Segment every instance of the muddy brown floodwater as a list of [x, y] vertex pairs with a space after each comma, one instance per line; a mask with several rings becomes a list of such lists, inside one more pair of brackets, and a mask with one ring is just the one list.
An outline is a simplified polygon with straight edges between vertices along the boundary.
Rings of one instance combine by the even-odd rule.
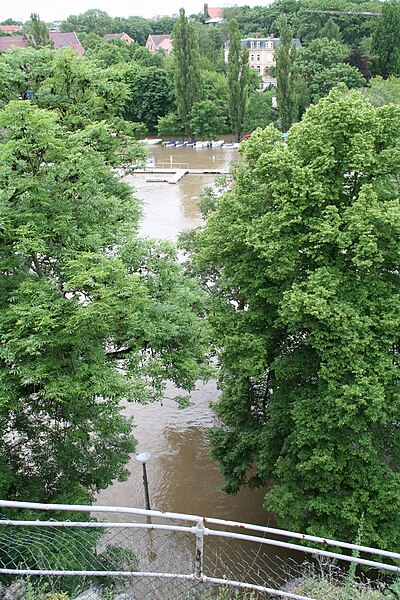
[[[193, 406], [180, 411], [172, 399], [176, 392], [171, 385], [167, 390], [167, 398], [162, 402], [145, 406], [134, 404], [126, 405], [125, 414], [133, 416], [136, 426], [134, 434], [138, 442], [137, 452], [151, 452], [152, 457], [147, 466], [150, 494], [151, 507], [157, 510], [204, 515], [212, 517], [273, 526], [275, 522], [272, 514], [266, 512], [262, 507], [265, 491], [244, 489], [234, 497], [220, 491], [223, 482], [218, 465], [209, 458], [209, 445], [205, 431], [216, 423], [209, 405], [217, 399], [218, 393], [215, 382], [211, 381], [203, 386], [200, 382], [192, 395]], [[125, 178], [136, 189], [136, 195], [143, 200], [144, 212], [140, 234], [148, 237], [176, 240], [178, 233], [200, 226], [202, 219], [198, 209], [198, 198], [203, 188], [213, 184], [214, 176], [206, 175], [187, 175], [176, 185], [158, 182], [146, 182], [146, 175], [137, 175]], [[237, 150], [214, 149], [168, 148], [153, 146], [149, 149], [158, 165], [185, 167], [200, 169], [228, 168], [230, 163], [238, 160]], [[133, 456], [128, 466], [130, 475], [127, 481], [122, 483], [116, 482], [98, 495], [97, 502], [104, 505], [125, 506], [145, 508], [141, 466]]]

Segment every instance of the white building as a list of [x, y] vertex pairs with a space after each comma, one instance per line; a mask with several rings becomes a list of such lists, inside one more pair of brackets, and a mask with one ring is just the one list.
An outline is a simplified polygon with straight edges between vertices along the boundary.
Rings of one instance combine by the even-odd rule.
[[[275, 51], [278, 46], [279, 48], [280, 38], [275, 38], [273, 34], [270, 34], [270, 36], [266, 38], [262, 38], [258, 37], [242, 39], [241, 42], [242, 48], [247, 48], [249, 53], [249, 66], [252, 68], [257, 70], [262, 79], [261, 89], [265, 89], [271, 85], [276, 85], [276, 79], [269, 74], [269, 68], [275, 65]], [[224, 47], [225, 57], [225, 61], [228, 62], [229, 46], [229, 40], [227, 40]], [[293, 38], [292, 45], [298, 48], [301, 44], [299, 38]]]

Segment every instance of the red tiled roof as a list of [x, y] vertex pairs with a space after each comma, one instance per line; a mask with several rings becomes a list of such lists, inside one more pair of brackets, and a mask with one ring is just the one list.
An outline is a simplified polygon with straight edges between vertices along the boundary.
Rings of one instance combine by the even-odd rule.
[[21, 26], [19, 25], [0, 25], [0, 30], [8, 34], [12, 34], [12, 33], [21, 29]]
[[215, 7], [216, 8], [208, 7], [207, 11], [210, 18], [210, 19], [217, 18], [222, 18], [223, 14], [223, 8]]
[[[82, 56], [84, 53], [84, 49], [77, 37], [75, 32], [69, 32], [65, 33], [59, 32], [50, 32], [50, 36], [53, 41], [55, 49], [66, 48], [70, 48], [74, 50], [78, 56]], [[24, 48], [27, 47], [27, 36], [18, 36], [0, 37], [0, 50], [6, 52], [10, 51], [14, 47]]]
[[50, 36], [54, 43], [54, 49], [65, 48], [70, 48], [76, 52], [79, 56], [83, 55], [85, 51], [78, 38], [75, 32], [50, 32]]
[[149, 35], [149, 38], [151, 38], [153, 42], [156, 47], [161, 46], [159, 45], [166, 41], [164, 40], [170, 40], [172, 43], [172, 40], [171, 35], [151, 35], [153, 34]]
[[21, 35], [19, 36], [14, 36], [0, 37], [0, 51], [6, 52], [10, 51], [13, 47], [26, 48], [26, 38]]

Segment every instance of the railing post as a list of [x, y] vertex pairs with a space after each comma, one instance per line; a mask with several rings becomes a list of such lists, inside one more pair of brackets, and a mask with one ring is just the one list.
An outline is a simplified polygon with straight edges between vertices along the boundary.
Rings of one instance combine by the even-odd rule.
[[194, 600], [200, 600], [202, 595], [203, 568], [204, 532], [204, 523], [202, 518], [197, 523], [195, 530], [196, 536], [196, 546], [195, 569], [195, 578], [196, 580], [194, 592]]

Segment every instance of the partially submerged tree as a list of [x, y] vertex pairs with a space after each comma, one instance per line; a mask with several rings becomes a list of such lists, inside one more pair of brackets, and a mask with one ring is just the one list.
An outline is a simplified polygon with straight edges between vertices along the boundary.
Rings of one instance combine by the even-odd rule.
[[354, 540], [363, 518], [363, 544], [394, 549], [400, 542], [400, 370], [399, 250], [400, 222], [399, 156], [396, 150], [400, 140], [400, 107], [392, 105], [376, 109], [358, 92], [338, 88], [308, 110], [302, 121], [290, 130], [286, 145], [280, 144], [280, 133], [273, 126], [255, 133], [243, 147], [244, 162], [236, 171], [234, 188], [219, 199], [215, 210], [208, 215], [206, 228], [197, 240], [197, 264], [211, 293], [210, 316], [222, 367], [220, 382], [223, 393], [215, 406], [222, 425], [210, 431], [213, 456], [220, 461], [228, 491], [235, 493], [243, 485], [273, 485], [266, 498], [266, 506], [277, 514], [280, 524], [286, 528], [339, 539]]
[[218, 107], [211, 100], [204, 100], [193, 105], [191, 113], [191, 118], [192, 130], [195, 137], [207, 140], [215, 139], [218, 135], [224, 133], [226, 129], [226, 121], [220, 114]]

